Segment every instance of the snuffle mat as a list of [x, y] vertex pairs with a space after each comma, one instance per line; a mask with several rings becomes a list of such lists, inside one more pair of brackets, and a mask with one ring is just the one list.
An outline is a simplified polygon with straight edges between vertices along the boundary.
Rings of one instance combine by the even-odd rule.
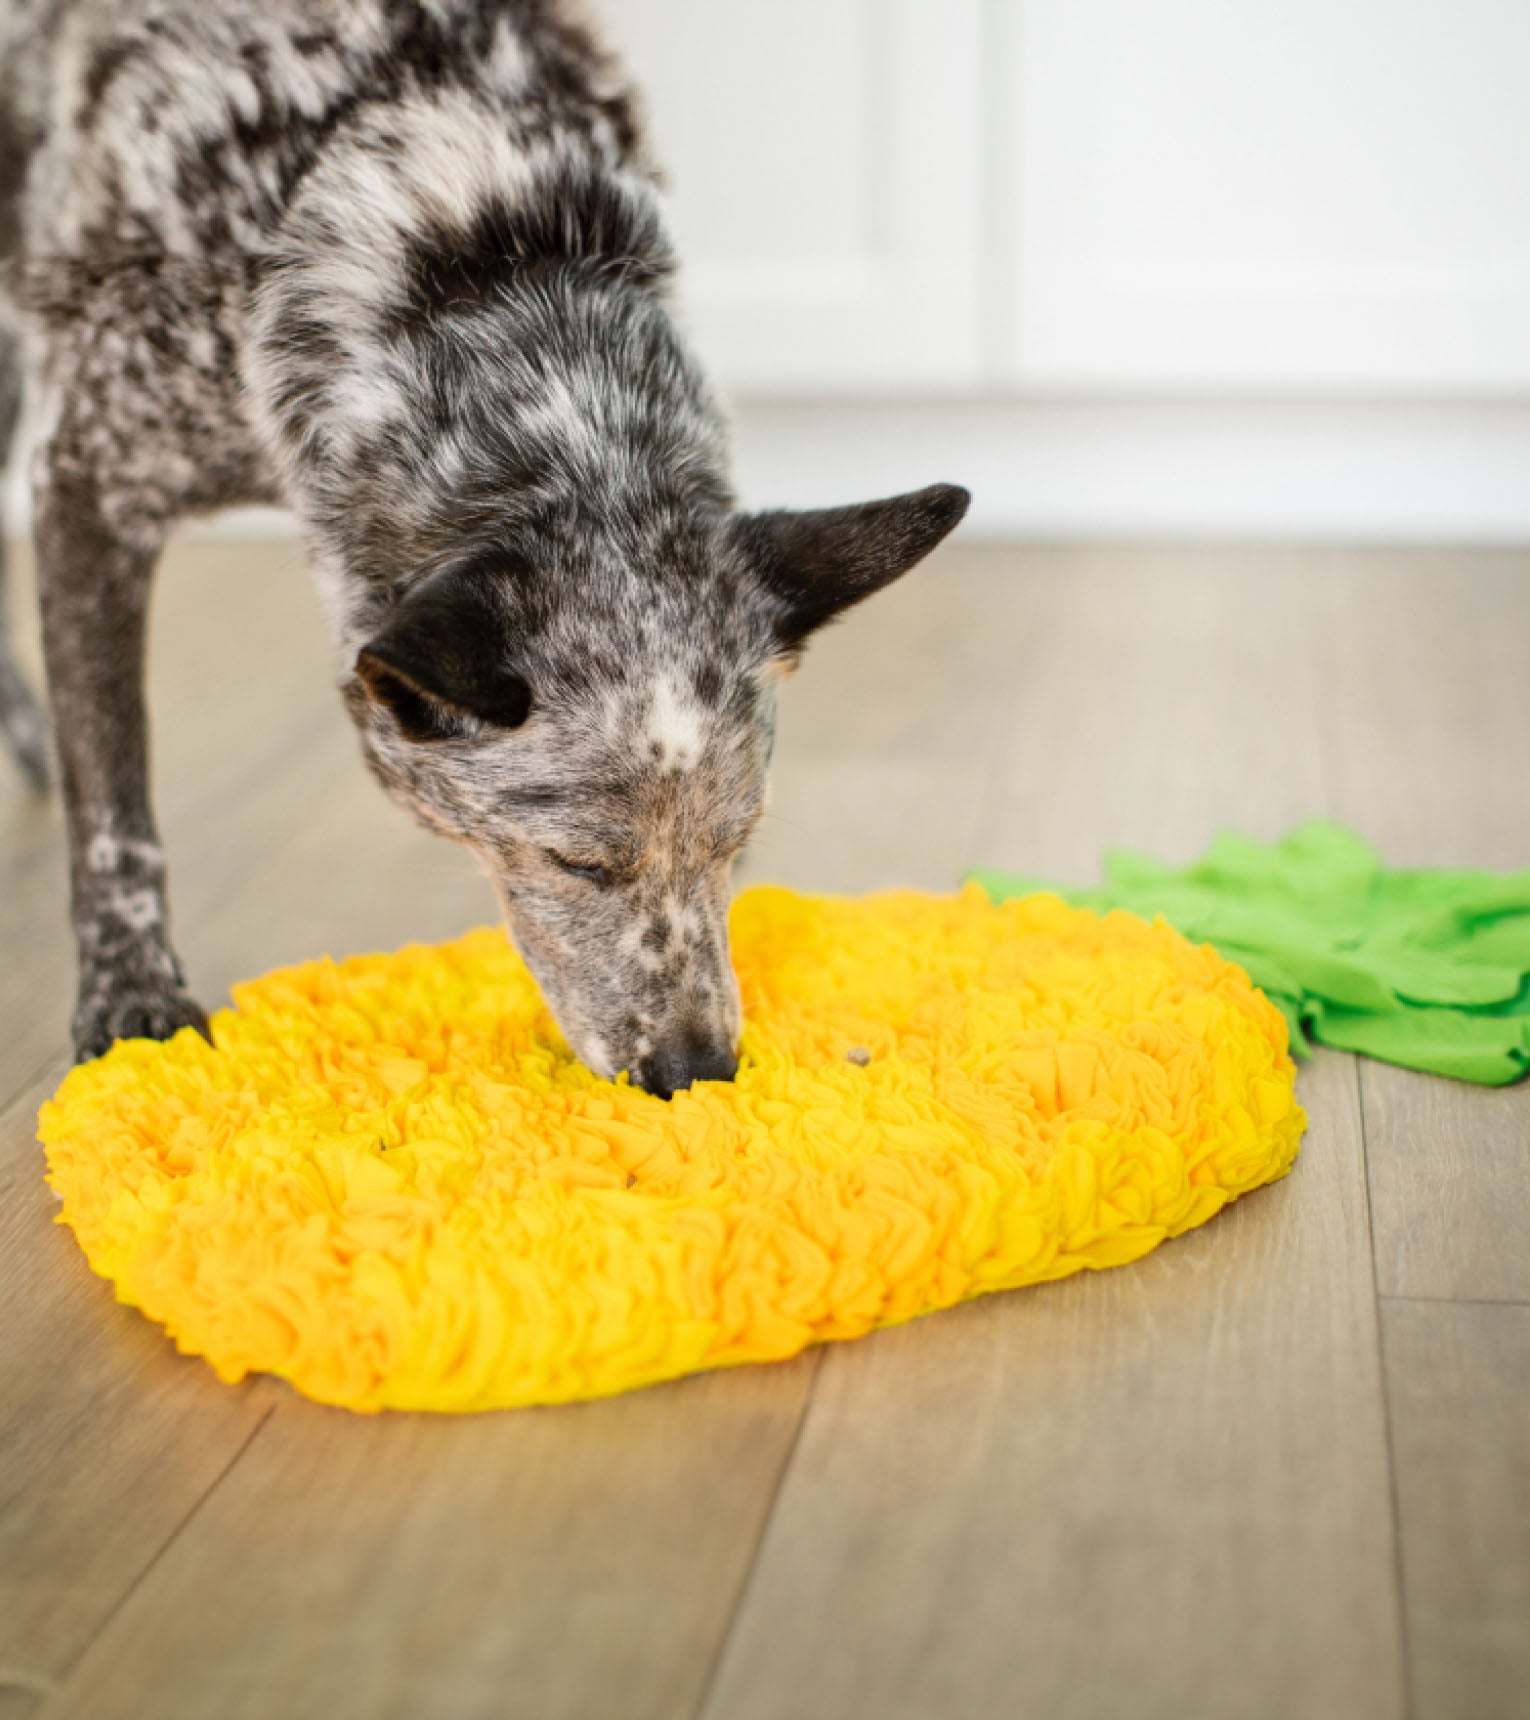
[[62, 1213], [96, 1271], [226, 1380], [270, 1371], [316, 1399], [350, 1408], [464, 1411], [597, 1396], [706, 1368], [778, 1358], [991, 1292], [1132, 1261], [1291, 1168], [1303, 1127], [1282, 1017], [1237, 967], [1158, 922], [1076, 909], [1043, 894], [995, 906], [973, 885], [960, 895], [825, 899], [755, 888], [735, 903], [732, 934], [747, 1018], [738, 1081], [700, 1086], [666, 1103], [576, 1064], [502, 932], [484, 930], [447, 945], [289, 968], [235, 989], [235, 1008], [214, 1018], [215, 1049], [188, 1029], [166, 1045], [134, 1040], [71, 1072], [39, 1120]]

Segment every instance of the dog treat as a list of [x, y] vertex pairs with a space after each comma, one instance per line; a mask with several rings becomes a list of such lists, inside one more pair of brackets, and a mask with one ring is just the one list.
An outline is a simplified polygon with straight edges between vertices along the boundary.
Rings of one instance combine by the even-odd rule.
[[[479, 931], [454, 944], [287, 969], [242, 987], [213, 1024], [216, 1049], [190, 1030], [168, 1043], [126, 1042], [70, 1074], [39, 1120], [63, 1214], [96, 1270], [227, 1380], [264, 1370], [333, 1405], [461, 1411], [595, 1396], [709, 1367], [783, 1357], [989, 1292], [1131, 1261], [1291, 1168], [1303, 1126], [1282, 1018], [1236, 967], [1163, 925], [1076, 910], [1049, 896], [993, 906], [975, 886], [962, 895], [818, 899], [758, 888], [737, 901], [732, 920], [747, 1021], [736, 1083], [702, 1082], [666, 1103], [626, 1082], [603, 1082], [573, 1060], [528, 974], [499, 931]], [[864, 1069], [846, 1059], [847, 1044], [872, 1054]]]

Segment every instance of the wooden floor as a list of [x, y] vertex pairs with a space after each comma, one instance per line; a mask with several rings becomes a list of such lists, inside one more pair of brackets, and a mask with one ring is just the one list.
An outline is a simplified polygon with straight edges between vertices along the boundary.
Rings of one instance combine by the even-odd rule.
[[[32, 1119], [59, 1071], [70, 990], [58, 814], [0, 774], [0, 1720], [356, 1720], [477, 1717], [745, 1720], [1066, 1720], [1070, 1717], [1474, 1720], [1530, 1714], [1530, 1090], [1484, 1093], [1325, 1053], [1300, 1076], [1312, 1128], [1295, 1175], [1135, 1266], [996, 1298], [779, 1366], [701, 1377], [598, 1404], [452, 1420], [328, 1412], [265, 1380], [228, 1390], [113, 1299], [52, 1220]], [[1113, 840], [1187, 860], [1223, 824], [1271, 836], [1314, 812], [1351, 820], [1398, 862], [1530, 865], [1530, 555], [1190, 550], [951, 551], [822, 642], [785, 698], [773, 813], [747, 871], [810, 887], [947, 886], [979, 859], [1085, 881]], [[453, 850], [413, 831], [365, 780], [328, 677], [326, 651], [295, 549], [198, 545], [171, 558], [155, 622], [157, 770], [181, 945], [204, 1002], [238, 976], [293, 958], [444, 936], [492, 914], [487, 887]]]

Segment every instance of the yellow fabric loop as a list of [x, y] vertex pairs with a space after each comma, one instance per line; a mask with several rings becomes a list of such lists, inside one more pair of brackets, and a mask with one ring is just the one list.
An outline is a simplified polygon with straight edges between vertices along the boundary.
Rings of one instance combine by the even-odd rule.
[[337, 1406], [462, 1411], [597, 1396], [709, 1367], [778, 1358], [994, 1291], [1133, 1260], [1291, 1168], [1303, 1127], [1282, 1018], [1237, 967], [1168, 928], [1035, 896], [994, 907], [975, 885], [956, 898], [900, 893], [849, 901], [757, 888], [737, 900], [732, 927], [747, 1019], [739, 1079], [660, 1101], [577, 1065], [502, 933], [485, 929], [448, 945], [290, 968], [238, 988], [209, 1045], [188, 1030], [167, 1045], [130, 1041], [69, 1075], [39, 1120], [63, 1214], [95, 1270], [227, 1380], [266, 1370]]

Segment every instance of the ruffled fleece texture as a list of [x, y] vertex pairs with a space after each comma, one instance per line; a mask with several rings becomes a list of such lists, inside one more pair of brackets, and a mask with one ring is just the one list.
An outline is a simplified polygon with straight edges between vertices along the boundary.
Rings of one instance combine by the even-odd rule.
[[974, 886], [955, 898], [899, 893], [852, 901], [755, 888], [734, 904], [733, 936], [747, 1019], [737, 1083], [702, 1085], [665, 1103], [577, 1065], [502, 932], [482, 930], [448, 945], [290, 968], [242, 986], [213, 1024], [216, 1050], [188, 1030], [166, 1045], [134, 1040], [71, 1073], [39, 1119], [54, 1188], [92, 1267], [227, 1381], [265, 1370], [336, 1406], [464, 1411], [593, 1397], [709, 1367], [782, 1358], [985, 1293], [1133, 1260], [1291, 1168], [1303, 1127], [1283, 1020], [1236, 966], [1160, 923], [1077, 910], [1048, 895], [995, 906]]

